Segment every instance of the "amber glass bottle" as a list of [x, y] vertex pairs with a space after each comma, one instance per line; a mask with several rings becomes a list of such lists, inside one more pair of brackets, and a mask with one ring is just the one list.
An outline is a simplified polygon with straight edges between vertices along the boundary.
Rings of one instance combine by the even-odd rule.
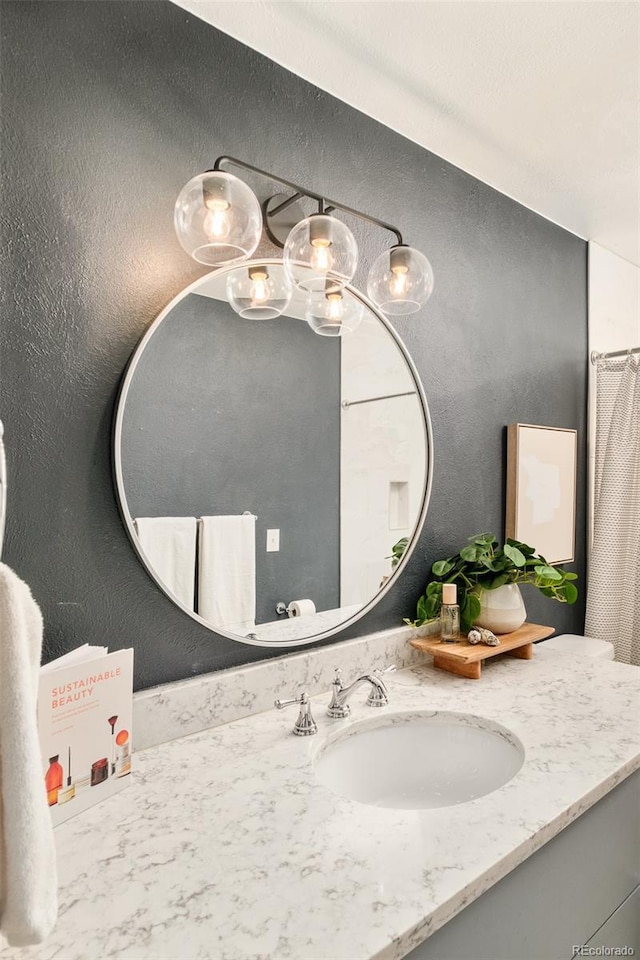
[[45, 784], [47, 792], [48, 803], [50, 806], [58, 803], [58, 793], [62, 786], [63, 780], [63, 769], [58, 761], [59, 755], [49, 758], [49, 767], [45, 776]]

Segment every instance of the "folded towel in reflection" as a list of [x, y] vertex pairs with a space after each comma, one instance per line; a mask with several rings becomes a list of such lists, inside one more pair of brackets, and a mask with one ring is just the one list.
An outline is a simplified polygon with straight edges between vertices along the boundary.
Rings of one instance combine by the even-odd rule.
[[200, 521], [198, 584], [198, 614], [213, 625], [221, 627], [231, 632], [245, 632], [255, 627], [256, 605], [256, 586], [255, 515], [202, 517]]
[[55, 926], [57, 914], [57, 886], [56, 855], [51, 817], [48, 807], [37, 726], [36, 711], [43, 628], [41, 613], [28, 587], [9, 567], [0, 563], [0, 928], [11, 946], [25, 946], [42, 942]]
[[134, 521], [141, 546], [156, 576], [169, 591], [185, 606], [190, 610], [194, 610], [195, 586], [196, 539], [197, 526], [195, 517], [156, 517], [154, 518], [138, 518]]

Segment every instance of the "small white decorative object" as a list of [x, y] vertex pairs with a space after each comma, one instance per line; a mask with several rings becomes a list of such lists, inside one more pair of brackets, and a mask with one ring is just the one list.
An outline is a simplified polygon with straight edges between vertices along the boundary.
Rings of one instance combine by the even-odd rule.
[[496, 646], [500, 645], [500, 641], [491, 630], [484, 628], [473, 628], [468, 634], [467, 638], [469, 643], [473, 645], [482, 643], [488, 646]]
[[484, 644], [488, 646], [496, 646], [500, 645], [500, 641], [496, 635], [490, 630], [482, 627], [479, 631], [480, 637], [480, 641]]
[[483, 627], [497, 634], [511, 633], [520, 627], [526, 621], [526, 610], [520, 590], [517, 584], [506, 584], [494, 590], [480, 590], [479, 595], [481, 606], [481, 612], [475, 622], [474, 627]]

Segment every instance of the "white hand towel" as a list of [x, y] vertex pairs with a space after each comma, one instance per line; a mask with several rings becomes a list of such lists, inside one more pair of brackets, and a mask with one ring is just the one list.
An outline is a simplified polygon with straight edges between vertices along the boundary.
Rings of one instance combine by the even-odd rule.
[[199, 590], [198, 614], [215, 626], [220, 626], [232, 632], [245, 632], [255, 627], [256, 606], [255, 567], [255, 515], [201, 517], [199, 544], [199, 568], [198, 572]]
[[134, 521], [142, 548], [159, 580], [180, 602], [190, 610], [194, 610], [195, 584], [196, 536], [197, 527], [195, 517], [159, 517], [155, 518], [138, 518]]
[[12, 946], [24, 946], [42, 942], [55, 926], [57, 915], [57, 879], [55, 846], [41, 760], [36, 713], [43, 626], [41, 613], [28, 587], [9, 567], [0, 563], [0, 929]]

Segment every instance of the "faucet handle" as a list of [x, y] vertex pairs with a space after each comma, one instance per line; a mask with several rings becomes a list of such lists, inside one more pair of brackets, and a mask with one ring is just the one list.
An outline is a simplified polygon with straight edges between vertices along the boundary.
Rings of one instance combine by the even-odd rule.
[[274, 707], [279, 710], [291, 705], [296, 704], [300, 704], [300, 711], [292, 732], [297, 736], [307, 736], [314, 735], [317, 731], [317, 726], [311, 714], [311, 708], [307, 692], [303, 691], [298, 697], [286, 700], [274, 700]]
[[351, 712], [350, 705], [343, 701], [341, 695], [345, 689], [342, 682], [342, 669], [336, 666], [334, 679], [332, 682], [332, 689], [331, 700], [327, 710], [327, 715], [335, 719], [340, 719], [348, 717]]
[[383, 668], [378, 668], [373, 671], [373, 675], [379, 680], [382, 685], [386, 689], [385, 679], [385, 675], [396, 671], [397, 669], [396, 664], [391, 664]]
[[373, 707], [383, 707], [387, 705], [389, 701], [387, 688], [384, 682], [384, 674], [396, 671], [396, 665], [392, 664], [383, 669], [379, 668], [373, 671], [374, 675], [379, 682], [379, 685], [372, 685], [369, 695], [366, 701], [367, 705]]
[[374, 672], [381, 680], [385, 674], [397, 671], [397, 665], [392, 663], [387, 666], [383, 668], [377, 668]]

